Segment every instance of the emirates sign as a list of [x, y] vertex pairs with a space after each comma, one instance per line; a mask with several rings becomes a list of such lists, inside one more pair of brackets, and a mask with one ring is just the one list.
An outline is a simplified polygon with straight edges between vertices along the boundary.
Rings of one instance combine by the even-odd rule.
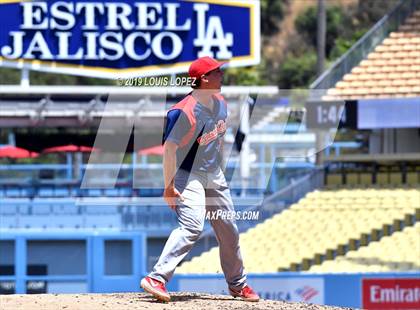
[[408, 278], [380, 279], [363, 279], [362, 287], [363, 299], [363, 309], [395, 309], [393, 310], [402, 309], [420, 309], [420, 278]]

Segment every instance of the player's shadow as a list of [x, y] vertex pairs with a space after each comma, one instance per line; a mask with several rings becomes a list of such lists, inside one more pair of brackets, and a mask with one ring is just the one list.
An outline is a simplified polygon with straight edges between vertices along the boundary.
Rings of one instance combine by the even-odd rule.
[[[202, 300], [221, 301], [240, 301], [240, 299], [236, 299], [230, 296], [222, 297], [211, 295], [204, 295], [195, 293], [187, 294], [183, 293], [185, 294], [179, 295], [171, 294], [171, 303], [174, 302], [185, 302], [193, 300]], [[142, 301], [152, 303], [165, 303], [158, 300], [152, 296], [146, 296], [141, 298]]]
[[193, 294], [184, 294], [186, 295], [176, 296], [178, 295], [171, 296], [171, 301], [178, 302], [183, 302], [193, 300], [218, 300], [225, 301], [233, 299], [227, 296], [226, 298], [222, 298], [214, 296], [205, 295]]

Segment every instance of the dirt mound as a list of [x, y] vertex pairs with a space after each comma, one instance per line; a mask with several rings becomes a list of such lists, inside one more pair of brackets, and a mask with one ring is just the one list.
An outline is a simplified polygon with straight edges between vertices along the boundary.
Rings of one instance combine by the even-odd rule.
[[172, 300], [170, 303], [162, 303], [157, 301], [149, 295], [144, 293], [115, 293], [113, 294], [52, 294], [30, 295], [6, 295], [0, 296], [0, 309], [5, 310], [89, 310], [103, 310], [110, 309], [114, 310], [139, 309], [164, 310], [184, 310], [195, 309], [199, 310], [204, 309], [208, 310], [212, 309], [225, 310], [246, 310], [250, 309], [271, 310], [275, 309], [288, 310], [317, 310], [350, 309], [299, 303], [291, 303], [279, 301], [265, 300], [261, 300], [257, 303], [246, 302], [223, 295], [213, 295], [197, 293], [175, 293], [171, 294]]

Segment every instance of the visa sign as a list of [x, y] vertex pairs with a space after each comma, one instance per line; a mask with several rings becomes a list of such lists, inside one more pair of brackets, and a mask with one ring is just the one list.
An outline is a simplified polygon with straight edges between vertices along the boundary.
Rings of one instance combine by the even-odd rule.
[[[260, 277], [251, 275], [248, 275], [249, 282], [262, 299], [281, 300], [295, 302], [304, 302], [318, 304], [324, 304], [325, 300], [324, 285], [324, 279], [321, 277], [280, 277], [277, 275]], [[203, 292], [214, 294], [229, 294], [227, 290], [226, 280], [221, 277], [191, 276], [182, 275], [178, 281], [178, 291]]]
[[236, 1], [215, 0], [153, 1], [28, 1], [8, 0], [0, 2], [0, 12], [2, 19], [2, 29], [0, 33], [0, 65], [18, 68], [25, 67], [35, 70], [91, 76], [112, 78], [128, 76], [148, 76], [181, 72], [185, 72], [191, 62], [198, 57], [209, 56], [219, 59], [227, 59], [231, 67], [258, 64], [260, 60], [260, 21], [258, 0]]

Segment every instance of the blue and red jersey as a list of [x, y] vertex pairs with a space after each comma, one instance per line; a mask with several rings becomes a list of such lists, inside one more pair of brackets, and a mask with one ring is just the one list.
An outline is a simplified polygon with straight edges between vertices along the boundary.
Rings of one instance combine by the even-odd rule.
[[219, 94], [213, 95], [213, 111], [204, 105], [200, 103], [190, 94], [181, 101], [170, 108], [167, 115], [163, 141], [168, 140], [178, 145], [177, 154], [177, 167], [184, 170], [191, 171], [214, 171], [220, 167], [221, 159], [221, 145], [223, 141], [223, 137], [226, 131], [227, 105], [223, 97]]

